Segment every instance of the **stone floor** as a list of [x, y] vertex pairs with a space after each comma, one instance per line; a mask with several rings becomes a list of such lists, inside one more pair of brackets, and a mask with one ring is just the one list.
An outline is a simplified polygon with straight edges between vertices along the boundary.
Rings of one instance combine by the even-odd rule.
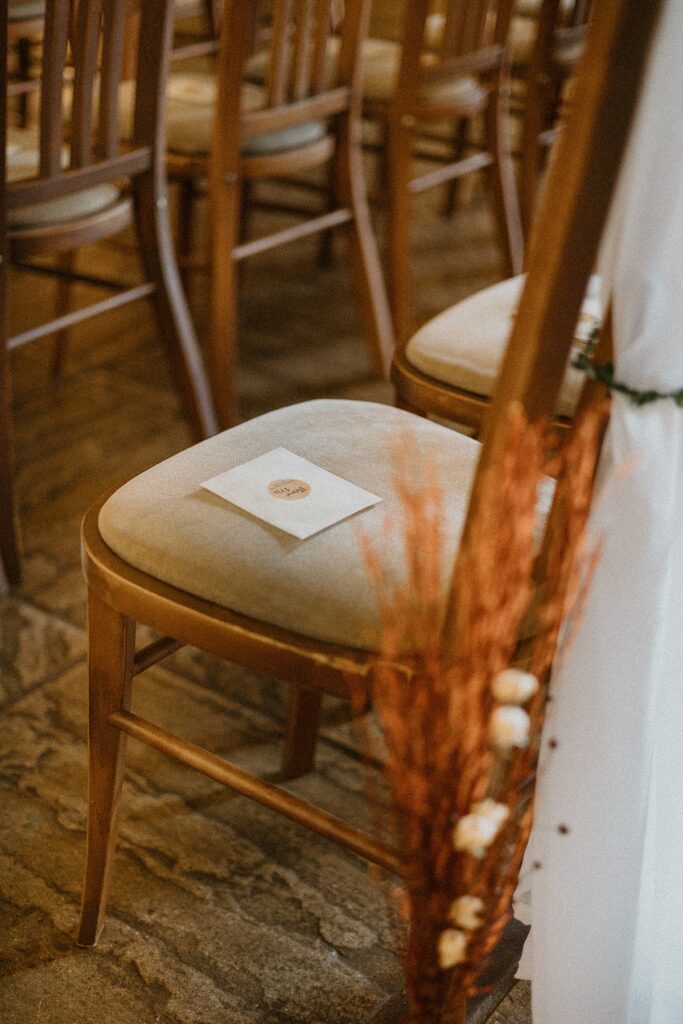
[[[189, 439], [147, 306], [140, 304], [74, 330], [65, 374], [57, 383], [50, 377], [51, 340], [33, 344], [13, 359], [18, 463], [17, 486], [25, 544], [24, 581], [0, 606], [0, 1024], [304, 1024], [361, 1024], [384, 997], [401, 986], [396, 934], [386, 889], [355, 856], [131, 742], [118, 852], [108, 918], [100, 945], [91, 951], [74, 945], [84, 846], [85, 774], [85, 590], [79, 568], [79, 521], [88, 504], [105, 489], [189, 444]], [[323, 395], [391, 401], [390, 387], [371, 378], [342, 247], [332, 270], [317, 270], [312, 246], [299, 246], [253, 260], [244, 277], [239, 392], [245, 418], [296, 400]], [[135, 706], [188, 736], [268, 774], [276, 769], [284, 696], [273, 682], [186, 648], [139, 683]], [[448, 222], [427, 206], [414, 245], [420, 319], [500, 276], [488, 215], [476, 202]], [[360, 823], [366, 816], [366, 780], [343, 704], [328, 704], [317, 772], [292, 787]], [[11, 278], [12, 318], [17, 326], [34, 321], [51, 301], [51, 283], [24, 274]], [[528, 987], [519, 983], [491, 1018], [492, 1024], [529, 1024]], [[126, 245], [98, 249], [86, 259], [109, 273], [132, 273], [132, 249]], [[201, 328], [206, 286], [198, 276], [192, 303]]]

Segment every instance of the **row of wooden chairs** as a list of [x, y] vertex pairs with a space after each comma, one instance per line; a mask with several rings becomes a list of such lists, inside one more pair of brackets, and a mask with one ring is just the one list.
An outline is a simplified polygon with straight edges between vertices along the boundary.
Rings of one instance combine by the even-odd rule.
[[[570, 113], [571, 125], [552, 164], [529, 257], [529, 267], [483, 444], [401, 410], [370, 403], [315, 401], [273, 412], [220, 434], [139, 476], [92, 508], [84, 523], [84, 565], [89, 588], [90, 676], [90, 767], [87, 865], [79, 942], [94, 945], [103, 924], [112, 863], [127, 737], [131, 736], [399, 874], [405, 869], [399, 851], [133, 713], [134, 677], [185, 642], [290, 682], [292, 690], [284, 766], [286, 776], [298, 775], [312, 766], [322, 693], [348, 695], [350, 685], [371, 691], [379, 632], [367, 633], [367, 625], [377, 624], [377, 611], [352, 523], [342, 523], [310, 540], [283, 547], [277, 532], [243, 517], [232, 517], [227, 529], [225, 505], [200, 491], [202, 479], [283, 444], [339, 474], [375, 489], [398, 515], [401, 503], [388, 466], [392, 437], [406, 428], [415, 435], [422, 458], [435, 458], [442, 473], [449, 552], [479, 514], [484, 470], [505, 436], [510, 408], [522, 408], [532, 422], [552, 415], [607, 212], [659, 4], [657, 0], [597, 0], [580, 95]], [[139, 621], [165, 636], [135, 653], [135, 627]], [[382, 545], [382, 516], [367, 514], [366, 534]], [[389, 557], [384, 570], [402, 580], [405, 566]], [[399, 664], [408, 686], [412, 685], [410, 651]], [[457, 655], [462, 638], [456, 631], [446, 639]], [[561, 515], [565, 496], [559, 495], [549, 516]], [[451, 582], [450, 610], [457, 601], [458, 576]], [[595, 386], [588, 383], [586, 395], [597, 398]], [[446, 630], [458, 620], [446, 614]]]
[[[169, 216], [163, 130], [163, 116], [174, 20], [173, 5], [167, 0], [143, 2], [137, 27], [142, 39], [155, 40], [155, 46], [140, 47], [134, 82], [134, 117], [126, 145], [122, 148], [119, 100], [128, 12], [125, 0], [92, 0], [86, 4], [46, 0], [43, 25], [39, 122], [34, 133], [6, 129], [7, 103], [2, 104], [5, 168], [0, 275], [5, 289], [8, 261], [23, 263], [38, 254], [62, 254], [134, 227], [146, 280], [132, 288], [116, 289], [114, 294], [84, 308], [61, 313], [57, 319], [9, 337], [3, 315], [0, 440], [4, 470], [0, 490], [0, 543], [4, 573], [11, 582], [19, 579], [20, 571], [16, 513], [12, 484], [13, 453], [11, 423], [10, 353], [18, 347], [145, 296], [153, 299], [161, 334], [195, 435], [201, 437], [216, 432], [217, 424], [201, 355], [175, 263]], [[1, 0], [2, 58], [6, 64], [8, 15], [7, 0]], [[98, 283], [97, 275], [89, 275], [90, 283]]]
[[[173, 21], [182, 0], [139, 0], [132, 19], [129, 1], [97, 0], [73, 5], [44, 0], [39, 139], [11, 130], [8, 139], [3, 275], [8, 259], [24, 262], [41, 253], [59, 254], [58, 269], [67, 285], [74, 275], [64, 253], [135, 225], [147, 280], [82, 310], [68, 310], [66, 287], [61, 287], [57, 319], [7, 340], [3, 348], [5, 383], [2, 394], [5, 420], [11, 421], [8, 350], [139, 298], [150, 295], [156, 306], [162, 333], [194, 432], [201, 437], [235, 421], [234, 366], [236, 348], [237, 264], [248, 256], [317, 231], [347, 227], [366, 327], [376, 369], [386, 374], [392, 357], [394, 333], [367, 205], [361, 150], [361, 78], [365, 76], [365, 112], [377, 120], [386, 139], [389, 204], [389, 278], [393, 320], [400, 343], [394, 373], [403, 405], [443, 413], [443, 384], [436, 372], [435, 408], [416, 401], [412, 369], [401, 371], [411, 352], [410, 210], [413, 193], [485, 168], [491, 181], [504, 265], [509, 275], [521, 270], [522, 238], [510, 154], [504, 135], [507, 49], [512, 0], [467, 0], [435, 13], [429, 0], [407, 4], [404, 45], [367, 38], [369, 0], [304, 0], [229, 6], [217, 76], [170, 74]], [[170, 232], [162, 123], [165, 109], [170, 174], [181, 182], [181, 248], [189, 248], [188, 204], [198, 179], [210, 179], [212, 289], [208, 345], [212, 398], [175, 263]], [[242, 204], [249, 183], [317, 167], [331, 167], [332, 194], [313, 216], [267, 238], [241, 238]], [[457, 146], [451, 158], [416, 178], [412, 173], [413, 146], [420, 133], [446, 120], [462, 125], [479, 121], [484, 134], [479, 145]], [[19, 578], [19, 558], [10, 470], [0, 492], [3, 564], [10, 580]], [[221, 12], [215, 0], [198, 4], [208, 23], [210, 43], [179, 52], [182, 57], [213, 49]], [[158, 52], [139, 54], [135, 35], [160, 40]], [[4, 461], [12, 467], [11, 430], [0, 435]], [[254, 53], [254, 39], [266, 39], [266, 45]], [[4, 25], [13, 25], [6, 7]]]

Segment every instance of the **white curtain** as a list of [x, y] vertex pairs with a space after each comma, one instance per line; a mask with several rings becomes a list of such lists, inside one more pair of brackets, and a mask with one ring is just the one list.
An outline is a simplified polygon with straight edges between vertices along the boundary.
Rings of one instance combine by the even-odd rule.
[[[683, 1024], [683, 410], [667, 398], [639, 408], [617, 393], [601, 461], [600, 492], [592, 517], [592, 531], [604, 535], [604, 549], [579, 636], [553, 683], [538, 790], [536, 823], [527, 862], [541, 862], [531, 874], [532, 1003], [534, 1024]], [[603, 250], [613, 295], [616, 377], [637, 388], [668, 391], [683, 387], [683, 0], [668, 0], [662, 15]]]

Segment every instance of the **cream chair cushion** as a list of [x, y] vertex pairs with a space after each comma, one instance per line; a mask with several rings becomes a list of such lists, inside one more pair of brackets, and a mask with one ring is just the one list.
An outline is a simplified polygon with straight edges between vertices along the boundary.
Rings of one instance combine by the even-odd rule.
[[[366, 568], [358, 533], [360, 529], [385, 559], [391, 578], [401, 582], [407, 573], [399, 536], [387, 528], [388, 516], [396, 522], [401, 512], [394, 478], [397, 452], [410, 433], [420, 451], [416, 473], [431, 459], [435, 460], [444, 494], [446, 533], [443, 548], [444, 588], [454, 560], [480, 444], [469, 438], [393, 407], [364, 402], [319, 400], [281, 409], [245, 423], [197, 445], [134, 478], [111, 497], [101, 511], [99, 525], [105, 542], [131, 565], [188, 592], [244, 615], [317, 639], [363, 649], [376, 649], [380, 634], [378, 600]], [[201, 487], [203, 481], [280, 446], [384, 498], [380, 504], [301, 542], [253, 517]]]
[[[519, 275], [483, 290], [452, 306], [422, 326], [410, 340], [406, 348], [406, 359], [424, 374], [438, 381], [481, 396], [490, 396], [496, 379], [519, 302], [525, 275]], [[576, 332], [576, 342], [584, 341], [601, 319], [600, 278], [593, 274], [582, 308]], [[580, 372], [570, 367], [559, 396], [557, 414], [568, 416], [573, 413], [584, 378]]]
[[9, 0], [8, 7], [8, 16], [9, 22], [25, 21], [43, 17], [45, 13], [45, 0]]
[[537, 33], [537, 23], [534, 18], [516, 16], [511, 19], [508, 35], [508, 48], [510, 64], [514, 67], [525, 67], [530, 62], [532, 55]]
[[521, 16], [532, 18], [537, 17], [541, 6], [542, 0], [515, 0], [513, 7], [514, 13]]
[[[21, 229], [47, 226], [78, 219], [102, 211], [116, 203], [120, 199], [121, 191], [110, 183], [81, 190], [69, 195], [7, 211], [7, 220], [10, 228]], [[39, 165], [39, 153], [36, 135], [31, 130], [11, 128], [7, 129], [6, 151], [6, 172], [8, 182], [36, 177]], [[65, 166], [68, 161], [68, 148], [64, 147], [61, 161]]]
[[[167, 88], [166, 128], [168, 149], [173, 153], [204, 155], [211, 151], [217, 89], [216, 76], [210, 73], [194, 72], [170, 76]], [[246, 139], [242, 147], [243, 155], [266, 155], [302, 146], [316, 141], [326, 134], [325, 122], [311, 121]], [[263, 87], [247, 82], [243, 87], [241, 99], [242, 109], [247, 112], [262, 109], [266, 104], [266, 93]]]

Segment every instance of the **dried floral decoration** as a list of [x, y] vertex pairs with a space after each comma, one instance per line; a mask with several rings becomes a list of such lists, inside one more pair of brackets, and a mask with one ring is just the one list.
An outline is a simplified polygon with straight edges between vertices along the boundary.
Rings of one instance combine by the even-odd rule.
[[[402, 543], [408, 568], [407, 581], [397, 591], [388, 589], [380, 558], [365, 537], [364, 552], [381, 604], [383, 643], [374, 674], [374, 701], [387, 744], [387, 763], [405, 872], [410, 924], [406, 960], [410, 1024], [463, 1024], [467, 998], [476, 991], [477, 978], [511, 914], [511, 902], [531, 825], [533, 788], [548, 675], [562, 623], [571, 607], [575, 621], [598, 556], [595, 550], [588, 557], [582, 547], [603, 418], [594, 413], [577, 425], [562, 455], [555, 498], [545, 541], [537, 554], [537, 492], [543, 469], [544, 424], [528, 424], [520, 411], [511, 413], [501, 456], [490, 465], [482, 482], [480, 510], [458, 555], [455, 573], [456, 593], [455, 637], [444, 637], [444, 530], [443, 497], [434, 465], [425, 466], [421, 485], [415, 483], [414, 467], [421, 464], [415, 442], [401, 438], [395, 479], [401, 510]], [[532, 641], [520, 644], [520, 633], [534, 606], [539, 575], [544, 583]]]

